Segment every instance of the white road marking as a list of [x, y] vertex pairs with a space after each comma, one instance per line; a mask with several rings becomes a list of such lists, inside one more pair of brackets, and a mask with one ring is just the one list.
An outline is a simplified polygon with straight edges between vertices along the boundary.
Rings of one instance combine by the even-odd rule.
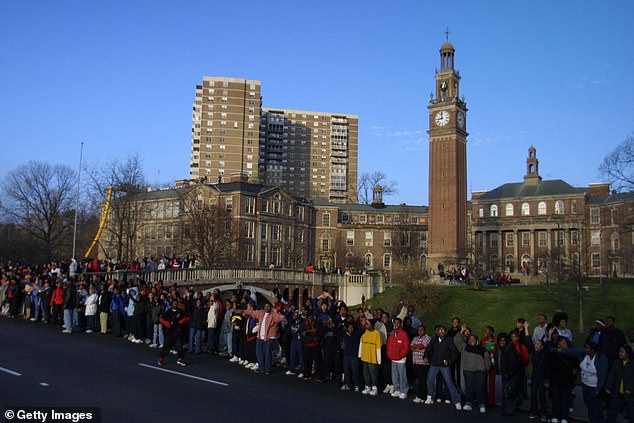
[[20, 376], [23, 374], [1, 367], [0, 366], [0, 371], [16, 376]]
[[222, 382], [204, 378], [179, 372], [163, 368], [150, 365], [143, 363], [138, 363], [139, 366], [161, 371], [168, 373], [177, 375], [197, 380], [222, 386], [230, 386], [226, 383]]

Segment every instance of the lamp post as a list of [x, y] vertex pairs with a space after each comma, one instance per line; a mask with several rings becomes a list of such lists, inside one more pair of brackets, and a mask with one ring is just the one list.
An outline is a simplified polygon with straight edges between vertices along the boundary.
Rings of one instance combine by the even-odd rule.
[[80, 148], [80, 155], [78, 173], [77, 184], [77, 188], [75, 202], [74, 224], [73, 231], [73, 237], [72, 258], [75, 259], [76, 257], [76, 243], [77, 223], [77, 219], [79, 206], [80, 190], [81, 170], [83, 154], [83, 147], [84, 143], [82, 140]]

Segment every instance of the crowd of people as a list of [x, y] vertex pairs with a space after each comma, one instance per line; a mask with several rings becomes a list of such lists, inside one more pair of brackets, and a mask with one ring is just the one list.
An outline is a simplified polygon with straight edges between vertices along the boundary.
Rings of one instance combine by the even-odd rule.
[[456, 316], [449, 325], [425, 326], [417, 316], [415, 308], [403, 300], [396, 316], [384, 310], [362, 306], [353, 310], [329, 292], [295, 302], [279, 298], [260, 307], [254, 293], [240, 286], [229, 292], [212, 291], [205, 293], [191, 288], [122, 280], [88, 280], [85, 274], [71, 275], [73, 262], [66, 265], [55, 263], [39, 267], [11, 265], [3, 267], [0, 277], [0, 312], [4, 316], [61, 326], [63, 333], [79, 332], [109, 334], [158, 349], [158, 363], [162, 366], [171, 353], [177, 355], [176, 364], [186, 366], [186, 354], [225, 355], [230, 362], [264, 374], [279, 372], [306, 380], [337, 385], [339, 389], [371, 396], [382, 394], [424, 405], [442, 403], [451, 404], [458, 410], [486, 412], [500, 402], [502, 415], [513, 415], [523, 402], [530, 406], [529, 418], [556, 423], [567, 423], [572, 406], [572, 389], [579, 382], [590, 423], [615, 422], [623, 408], [630, 419], [634, 419], [634, 367], [631, 363], [634, 344], [634, 329], [629, 330], [626, 337], [612, 316], [596, 320], [593, 329], [583, 341], [573, 340], [566, 313], [558, 312], [549, 320], [545, 314], [539, 316], [534, 329], [525, 318], [518, 318], [511, 330], [497, 333], [491, 325], [483, 329], [481, 339], [468, 324]]

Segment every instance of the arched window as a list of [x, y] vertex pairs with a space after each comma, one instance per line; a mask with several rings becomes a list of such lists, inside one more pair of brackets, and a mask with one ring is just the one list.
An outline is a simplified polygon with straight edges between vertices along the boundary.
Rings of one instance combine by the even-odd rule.
[[514, 212], [514, 208], [512, 203], [511, 205], [510, 203], [506, 205], [505, 210], [505, 216], [513, 216]]
[[391, 254], [387, 253], [386, 252], [383, 256], [383, 267], [391, 267]]
[[498, 206], [496, 205], [491, 205], [490, 210], [490, 216], [493, 217], [497, 217], [498, 215]]
[[530, 215], [530, 207], [529, 203], [523, 203], [522, 206], [521, 213], [523, 216], [527, 216]]
[[559, 200], [555, 202], [555, 214], [564, 214], [564, 205], [563, 201]]
[[538, 207], [538, 215], [546, 215], [547, 213], [547, 208], [546, 203], [542, 201], [543, 202], [539, 202]]
[[366, 267], [368, 268], [372, 268], [373, 266], [373, 257], [371, 253], [367, 253], [365, 256], [364, 262]]

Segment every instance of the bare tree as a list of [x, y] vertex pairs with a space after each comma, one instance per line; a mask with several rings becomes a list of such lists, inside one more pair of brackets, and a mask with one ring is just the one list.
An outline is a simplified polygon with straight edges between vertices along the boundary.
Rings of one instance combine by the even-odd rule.
[[604, 158], [599, 168], [600, 176], [606, 179], [610, 182], [614, 189], [631, 191], [634, 190], [634, 134], [626, 137], [624, 141], [620, 144], [610, 153]]
[[219, 204], [208, 199], [199, 199], [192, 195], [185, 197], [183, 203], [183, 244], [186, 250], [196, 256], [197, 261], [203, 266], [228, 266], [238, 261], [238, 245], [240, 238], [240, 229], [238, 225], [238, 220], [233, 217], [230, 209], [224, 204]]
[[41, 244], [46, 259], [59, 258], [61, 248], [66, 241], [73, 223], [72, 217], [74, 193], [74, 186], [76, 179], [75, 171], [64, 165], [53, 165], [35, 161], [31, 161], [10, 172], [6, 177], [3, 188], [3, 197], [5, 201], [2, 208], [11, 221]]
[[383, 197], [398, 194], [398, 183], [393, 180], [388, 180], [386, 174], [381, 171], [374, 171], [372, 172], [364, 172], [359, 175], [357, 187], [357, 202], [363, 204], [371, 204], [373, 199], [373, 194], [374, 188], [378, 185], [382, 186]]
[[146, 203], [142, 201], [137, 201], [137, 195], [148, 190], [142, 160], [138, 154], [131, 154], [123, 162], [116, 158], [109, 161], [105, 166], [88, 169], [91, 197], [95, 202], [94, 206], [103, 205], [106, 201], [108, 189], [112, 186], [113, 192], [108, 219], [108, 223], [105, 230], [107, 237], [114, 240], [116, 258], [126, 260], [133, 259], [136, 252], [135, 244], [144, 218]]

